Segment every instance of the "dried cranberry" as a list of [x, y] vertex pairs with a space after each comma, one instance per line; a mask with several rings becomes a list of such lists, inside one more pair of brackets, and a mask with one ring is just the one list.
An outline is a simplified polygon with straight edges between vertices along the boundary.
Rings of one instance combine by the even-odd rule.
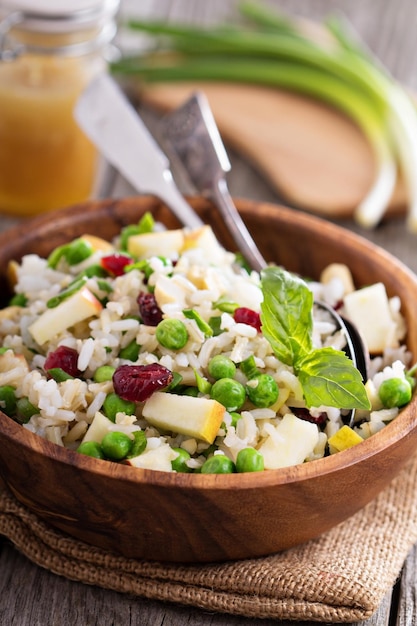
[[168, 386], [173, 381], [173, 375], [171, 371], [163, 366], [155, 363], [147, 365], [123, 365], [117, 368], [113, 375], [113, 382], [115, 393], [123, 399], [128, 401], [143, 402], [149, 398], [155, 391], [160, 390]]
[[317, 416], [312, 416], [307, 408], [300, 408], [292, 407], [291, 409], [294, 414], [299, 418], [306, 421], [313, 423], [317, 425], [321, 425], [325, 423], [327, 419], [327, 413], [322, 412]]
[[59, 346], [56, 350], [52, 352], [47, 356], [44, 367], [46, 372], [51, 369], [57, 368], [61, 369], [71, 376], [76, 377], [80, 376], [81, 373], [77, 366], [78, 358], [78, 352], [72, 348], [64, 346]]
[[162, 312], [157, 303], [154, 294], [145, 292], [140, 292], [137, 300], [139, 308], [140, 315], [143, 323], [149, 326], [157, 326], [163, 318]]
[[101, 266], [110, 274], [114, 276], [120, 276], [124, 274], [124, 268], [128, 265], [132, 264], [133, 262], [132, 258], [122, 254], [116, 253], [101, 258]]
[[235, 309], [233, 317], [236, 322], [245, 324], [254, 327], [259, 333], [261, 330], [261, 326], [260, 315], [255, 311], [251, 309], [244, 307], [240, 307]]

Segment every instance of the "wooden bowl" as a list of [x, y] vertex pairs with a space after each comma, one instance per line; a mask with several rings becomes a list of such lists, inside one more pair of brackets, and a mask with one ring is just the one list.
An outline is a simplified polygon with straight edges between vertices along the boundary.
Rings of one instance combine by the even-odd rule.
[[[381, 432], [357, 446], [329, 457], [298, 466], [260, 473], [220, 475], [178, 474], [139, 469], [97, 460], [66, 450], [27, 431], [0, 412], [0, 470], [2, 479], [19, 501], [49, 524], [83, 541], [130, 557], [175, 562], [206, 562], [261, 556], [288, 548], [314, 538], [352, 515], [376, 496], [398, 473], [417, 447], [416, 398]], [[276, 206], [238, 200], [238, 208], [266, 258], [304, 275], [316, 277], [329, 262], [344, 262], [350, 267], [357, 285], [383, 281], [390, 296], [397, 294], [401, 299], [409, 330], [407, 340], [410, 350], [417, 356], [417, 327], [414, 318], [417, 307], [417, 279], [407, 268], [389, 254], [355, 235], [320, 219]], [[137, 221], [144, 212], [149, 210], [169, 227], [178, 227], [178, 222], [159, 201], [147, 196], [113, 201], [91, 202], [40, 217], [0, 235], [1, 293], [6, 289], [5, 269], [8, 261], [31, 251], [45, 256], [52, 248], [87, 232], [110, 239], [125, 225]], [[196, 198], [193, 203], [203, 220], [211, 224], [225, 245], [234, 248], [220, 219], [208, 201]]]

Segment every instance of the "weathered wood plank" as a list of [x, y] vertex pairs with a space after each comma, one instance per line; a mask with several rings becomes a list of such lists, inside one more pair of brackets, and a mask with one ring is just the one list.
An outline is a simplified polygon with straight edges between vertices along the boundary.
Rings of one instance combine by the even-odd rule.
[[403, 570], [401, 580], [399, 587], [398, 608], [397, 620], [392, 623], [396, 626], [414, 626], [417, 622], [417, 546], [414, 547], [406, 561]]

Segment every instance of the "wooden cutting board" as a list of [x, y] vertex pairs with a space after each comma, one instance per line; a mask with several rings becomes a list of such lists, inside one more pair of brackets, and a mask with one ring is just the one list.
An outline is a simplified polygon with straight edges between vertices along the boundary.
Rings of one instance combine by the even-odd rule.
[[[162, 110], [167, 111], [180, 105], [196, 90], [202, 90], [208, 99], [225, 144], [237, 150], [263, 174], [277, 191], [293, 205], [323, 216], [339, 218], [352, 216], [355, 208], [371, 186], [374, 173], [374, 162], [370, 148], [358, 128], [348, 119], [337, 111], [309, 98], [265, 87], [236, 84], [204, 83], [174, 83], [148, 86], [139, 94], [143, 101]], [[392, 198], [389, 211], [390, 215], [405, 213], [405, 193], [400, 181]]]

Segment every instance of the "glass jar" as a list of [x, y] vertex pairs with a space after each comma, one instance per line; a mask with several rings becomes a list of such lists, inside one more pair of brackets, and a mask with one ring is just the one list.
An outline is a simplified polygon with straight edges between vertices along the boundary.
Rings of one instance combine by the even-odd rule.
[[116, 17], [120, 0], [36, 0], [4, 0], [0, 9], [0, 212], [18, 216], [30, 216], [88, 199], [94, 192], [99, 169], [99, 158], [94, 147], [78, 127], [73, 117], [73, 108], [78, 97], [90, 80], [107, 67], [106, 53], [116, 33]]

